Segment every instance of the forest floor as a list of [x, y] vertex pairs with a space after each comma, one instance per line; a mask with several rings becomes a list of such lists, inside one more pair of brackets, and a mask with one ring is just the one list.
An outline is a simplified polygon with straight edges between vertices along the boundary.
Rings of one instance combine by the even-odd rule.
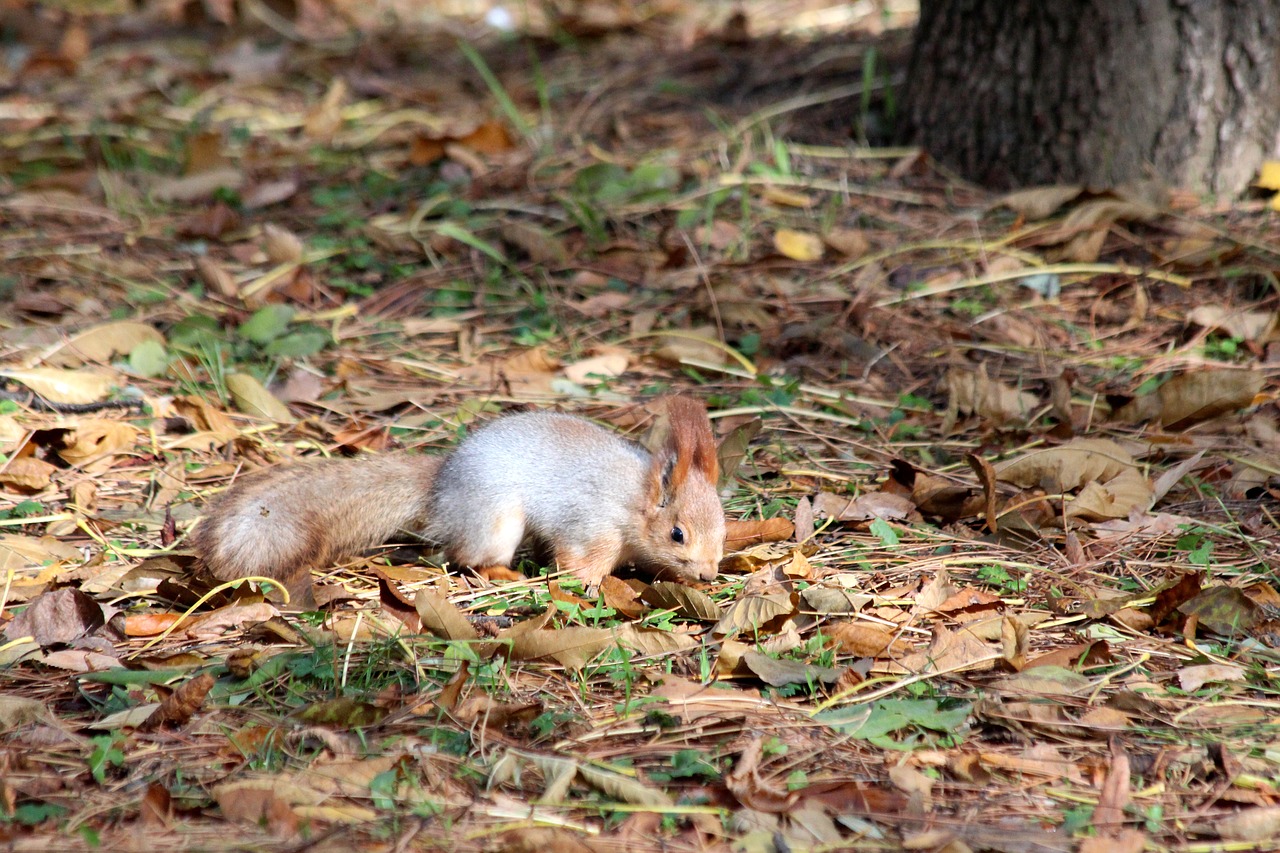
[[[850, 4], [747, 3], [745, 20], [718, 4], [576, 3], [577, 16], [534, 20], [528, 39], [406, 4], [365, 8], [159, 3], [90, 15], [8, 0], [0, 73], [0, 526], [0, 848], [12, 850], [850, 850], [1005, 851], [1276, 850], [1280, 833], [1280, 428], [1280, 220], [1264, 196], [1229, 203], [1154, 187], [1034, 189], [1005, 197], [969, 186], [915, 151], [883, 144], [901, 93], [911, 18]], [[449, 448], [471, 425], [517, 407], [560, 408], [633, 432], [672, 390], [705, 400], [720, 440], [724, 505], [737, 535], [715, 581], [685, 586], [620, 575], [589, 600], [580, 585], [528, 560], [523, 581], [496, 585], [439, 563], [430, 546], [387, 549], [316, 572], [321, 610], [289, 612], [268, 584], [218, 585], [202, 575], [184, 540], [209, 500], [248, 471], [325, 456]]]

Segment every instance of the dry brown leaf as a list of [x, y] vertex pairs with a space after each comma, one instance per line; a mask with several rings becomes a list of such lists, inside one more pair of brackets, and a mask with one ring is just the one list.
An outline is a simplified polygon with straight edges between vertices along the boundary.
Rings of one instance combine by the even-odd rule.
[[711, 630], [714, 635], [724, 637], [731, 636], [744, 631], [754, 638], [758, 634], [772, 633], [780, 628], [782, 622], [796, 613], [796, 601], [790, 593], [773, 593], [775, 594], [750, 596], [736, 600], [726, 609], [718, 622]]
[[655, 628], [638, 626], [629, 623], [618, 627], [616, 634], [618, 644], [641, 655], [652, 656], [667, 655], [698, 647], [698, 641], [687, 634]]
[[510, 639], [509, 656], [514, 660], [535, 660], [550, 658], [569, 669], [581, 669], [605, 651], [617, 645], [613, 630], [575, 626], [568, 626], [554, 629], [518, 632], [507, 631], [500, 634], [499, 639]]
[[650, 610], [642, 601], [640, 596], [644, 589], [643, 585], [633, 585], [611, 575], [605, 577], [600, 585], [600, 596], [604, 604], [618, 612], [621, 617], [628, 619], [638, 619]]
[[304, 252], [304, 245], [302, 241], [295, 233], [284, 227], [268, 222], [263, 225], [264, 248], [268, 258], [273, 264], [294, 264], [299, 263], [303, 260]]
[[10, 459], [7, 463], [0, 464], [0, 482], [31, 492], [41, 491], [51, 485], [53, 473], [58, 470], [54, 465], [31, 456], [22, 456]]
[[915, 505], [909, 500], [899, 495], [883, 492], [870, 492], [852, 498], [821, 491], [813, 500], [813, 508], [815, 513], [843, 521], [870, 521], [875, 519], [894, 520], [903, 520], [910, 519], [915, 511]]
[[1068, 507], [1067, 515], [1090, 520], [1127, 517], [1133, 509], [1145, 510], [1151, 503], [1152, 488], [1132, 457], [1117, 443], [1107, 439], [1078, 439], [1059, 447], [1034, 450], [1020, 457], [997, 466], [997, 478], [1027, 488], [1039, 488], [1052, 495], [1081, 491]]
[[[503, 240], [522, 250], [535, 263], [546, 265], [564, 265], [569, 260], [570, 254], [564, 240], [547, 230], [523, 221], [506, 221], [498, 228]], [[631, 298], [629, 294], [616, 292], [606, 292], [622, 298], [624, 306]]]
[[1114, 834], [1103, 834], [1085, 838], [1077, 849], [1077, 853], [1142, 853], [1147, 847], [1147, 836], [1140, 830], [1130, 828], [1120, 830]]
[[1280, 806], [1269, 806], [1242, 810], [1238, 813], [1216, 820], [1215, 829], [1222, 839], [1250, 842], [1257, 842], [1280, 837]]
[[420, 589], [415, 596], [414, 605], [424, 629], [444, 639], [453, 640], [471, 641], [478, 639], [478, 633], [463, 613], [445, 598], [429, 589]]
[[1001, 651], [963, 630], [954, 632], [937, 625], [928, 649], [903, 656], [900, 661], [902, 667], [913, 673], [935, 672], [942, 673], [991, 669], [1002, 656]]
[[41, 645], [68, 644], [101, 628], [105, 623], [106, 617], [101, 606], [92, 598], [79, 590], [68, 587], [64, 587], [41, 594], [29, 602], [26, 608], [13, 617], [4, 630], [4, 636], [11, 641], [28, 636]]
[[566, 365], [563, 369], [565, 376], [573, 382], [581, 384], [598, 382], [619, 376], [625, 372], [629, 365], [629, 359], [625, 354], [618, 352], [613, 352], [595, 356], [572, 364]]
[[1004, 206], [1032, 221], [1044, 219], [1050, 216], [1064, 205], [1081, 195], [1083, 188], [1077, 185], [1053, 185], [1047, 186], [1033, 187], [1009, 193], [996, 200], [995, 205]]
[[741, 718], [748, 709], [760, 707], [763, 701], [759, 695], [759, 691], [747, 691], [736, 688], [722, 689], [722, 685], [709, 686], [705, 684], [686, 680], [674, 675], [663, 673], [662, 684], [652, 690], [651, 695], [662, 700], [667, 708], [686, 722], [692, 722], [707, 716], [735, 720]]
[[303, 133], [307, 138], [328, 142], [343, 126], [342, 105], [348, 94], [348, 88], [344, 79], [336, 76], [331, 82], [321, 101], [308, 110], [303, 127]]
[[1090, 823], [1103, 834], [1122, 827], [1126, 819], [1125, 812], [1130, 802], [1130, 760], [1118, 741], [1112, 740], [1110, 761]]
[[769, 542], [782, 542], [791, 539], [795, 530], [794, 523], [784, 518], [776, 517], [771, 519], [738, 521], [732, 520], [726, 521], [726, 534], [725, 551], [730, 552], [740, 550], [749, 546]]
[[235, 373], [226, 377], [226, 386], [238, 409], [248, 415], [259, 417], [278, 423], [293, 423], [295, 419], [284, 404], [267, 389], [252, 375], [243, 373]]
[[670, 333], [654, 335], [662, 343], [653, 353], [654, 357], [666, 363], [679, 365], [687, 362], [708, 364], [720, 366], [731, 364], [731, 359], [712, 336], [691, 332], [678, 335]]
[[763, 754], [763, 737], [756, 736], [744, 749], [731, 771], [724, 775], [725, 786], [744, 807], [763, 813], [784, 813], [790, 811], [796, 800], [796, 794], [787, 790], [784, 784], [764, 778], [760, 771], [760, 760]]
[[871, 244], [865, 233], [861, 230], [842, 228], [835, 228], [828, 231], [823, 235], [823, 239], [827, 246], [849, 259], [859, 258], [867, 254], [871, 248]]
[[117, 658], [104, 653], [86, 649], [72, 648], [47, 653], [34, 659], [46, 666], [78, 673], [98, 672], [121, 668], [122, 664]]
[[237, 823], [264, 827], [270, 832], [281, 837], [291, 837], [297, 833], [300, 820], [292, 807], [299, 804], [319, 805], [325, 798], [326, 794], [289, 783], [280, 778], [257, 778], [229, 782], [213, 787], [212, 794], [224, 819]]
[[134, 321], [114, 321], [94, 326], [73, 336], [61, 346], [45, 354], [41, 362], [48, 366], [65, 368], [78, 366], [87, 362], [106, 364], [114, 357], [131, 353], [136, 346], [144, 342], [165, 343], [164, 335], [148, 324]]
[[1136, 398], [1114, 412], [1116, 420], [1129, 423], [1155, 418], [1167, 428], [1175, 430], [1184, 429], [1209, 419], [1253, 405], [1265, 384], [1264, 373], [1254, 370], [1205, 370], [1176, 376], [1163, 384], [1152, 394]]
[[956, 414], [963, 415], [975, 414], [997, 426], [1013, 423], [1025, 424], [1039, 404], [1039, 398], [1030, 392], [1020, 391], [988, 377], [985, 364], [980, 364], [976, 370], [953, 369], [947, 372], [946, 385], [949, 397], [947, 423], [954, 424]]
[[1206, 664], [1182, 667], [1178, 672], [1179, 685], [1190, 694], [1199, 690], [1204, 684], [1209, 683], [1244, 682], [1248, 679], [1245, 667], [1235, 664]]
[[193, 174], [159, 179], [152, 185], [150, 195], [156, 202], [167, 203], [193, 202], [212, 199], [219, 190], [237, 190], [245, 183], [245, 174], [239, 169], [228, 165]]
[[202, 704], [215, 682], [213, 677], [207, 673], [202, 673], [184, 683], [161, 701], [159, 707], [138, 727], [139, 731], [154, 731], [162, 728], [179, 727], [187, 724]]
[[180, 629], [180, 633], [187, 638], [198, 640], [214, 639], [222, 636], [226, 631], [240, 629], [246, 626], [264, 622], [280, 616], [279, 611], [269, 602], [262, 602], [225, 606], [206, 614], [193, 618]]
[[1264, 311], [1248, 311], [1240, 309], [1229, 309], [1224, 305], [1199, 305], [1188, 314], [1188, 322], [1209, 329], [1223, 332], [1229, 336], [1248, 341], [1266, 343], [1280, 336], [1280, 313]]
[[823, 629], [823, 634], [843, 652], [864, 657], [898, 657], [909, 648], [909, 644], [900, 638], [898, 630], [878, 624], [860, 621], [832, 623]]
[[25, 369], [8, 369], [0, 371], [0, 375], [6, 376], [24, 385], [49, 402], [68, 404], [85, 404], [99, 402], [107, 398], [112, 388], [120, 384], [112, 371], [85, 369], [70, 370], [52, 367], [37, 367]]
[[102, 458], [113, 456], [132, 449], [139, 432], [137, 428], [129, 424], [118, 421], [104, 420], [86, 420], [80, 422], [68, 432], [64, 445], [58, 451], [58, 455], [72, 465], [80, 467]]
[[656, 609], [671, 610], [682, 617], [706, 621], [718, 621], [722, 615], [721, 609], [711, 597], [702, 591], [678, 583], [657, 581], [642, 591], [640, 597], [644, 603]]

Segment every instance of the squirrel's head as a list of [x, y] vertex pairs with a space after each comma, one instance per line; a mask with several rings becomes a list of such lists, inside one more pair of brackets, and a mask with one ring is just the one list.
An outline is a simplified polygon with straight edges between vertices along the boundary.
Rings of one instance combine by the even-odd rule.
[[694, 399], [679, 396], [668, 398], [665, 412], [651, 437], [652, 460], [648, 476], [646, 517], [641, 542], [635, 543], [637, 561], [646, 565], [660, 579], [713, 580], [717, 574], [725, 539], [725, 517], [717, 492], [719, 472], [715, 441], [705, 407]]

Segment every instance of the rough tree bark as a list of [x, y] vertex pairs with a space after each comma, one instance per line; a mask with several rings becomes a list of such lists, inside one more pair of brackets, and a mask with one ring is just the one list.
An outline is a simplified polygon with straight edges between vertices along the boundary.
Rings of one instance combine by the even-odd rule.
[[1098, 188], [1154, 177], [1172, 185], [1225, 194], [1239, 193], [1255, 177], [1262, 160], [1275, 154], [1280, 123], [1280, 0], [923, 0], [908, 79], [904, 110], [909, 134], [943, 163], [974, 180], [994, 187], [1059, 182], [1081, 183]]

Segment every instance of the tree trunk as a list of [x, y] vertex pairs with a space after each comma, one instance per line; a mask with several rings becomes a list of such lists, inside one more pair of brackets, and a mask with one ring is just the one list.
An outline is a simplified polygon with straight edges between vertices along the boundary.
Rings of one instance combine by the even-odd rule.
[[1154, 177], [1170, 185], [1227, 194], [1240, 193], [1256, 175], [1262, 160], [1275, 154], [1280, 120], [1280, 2], [1269, 0], [923, 0], [908, 79], [904, 113], [910, 135], [940, 161], [971, 179], [995, 187], [1051, 183], [1081, 183], [1098, 189]]

